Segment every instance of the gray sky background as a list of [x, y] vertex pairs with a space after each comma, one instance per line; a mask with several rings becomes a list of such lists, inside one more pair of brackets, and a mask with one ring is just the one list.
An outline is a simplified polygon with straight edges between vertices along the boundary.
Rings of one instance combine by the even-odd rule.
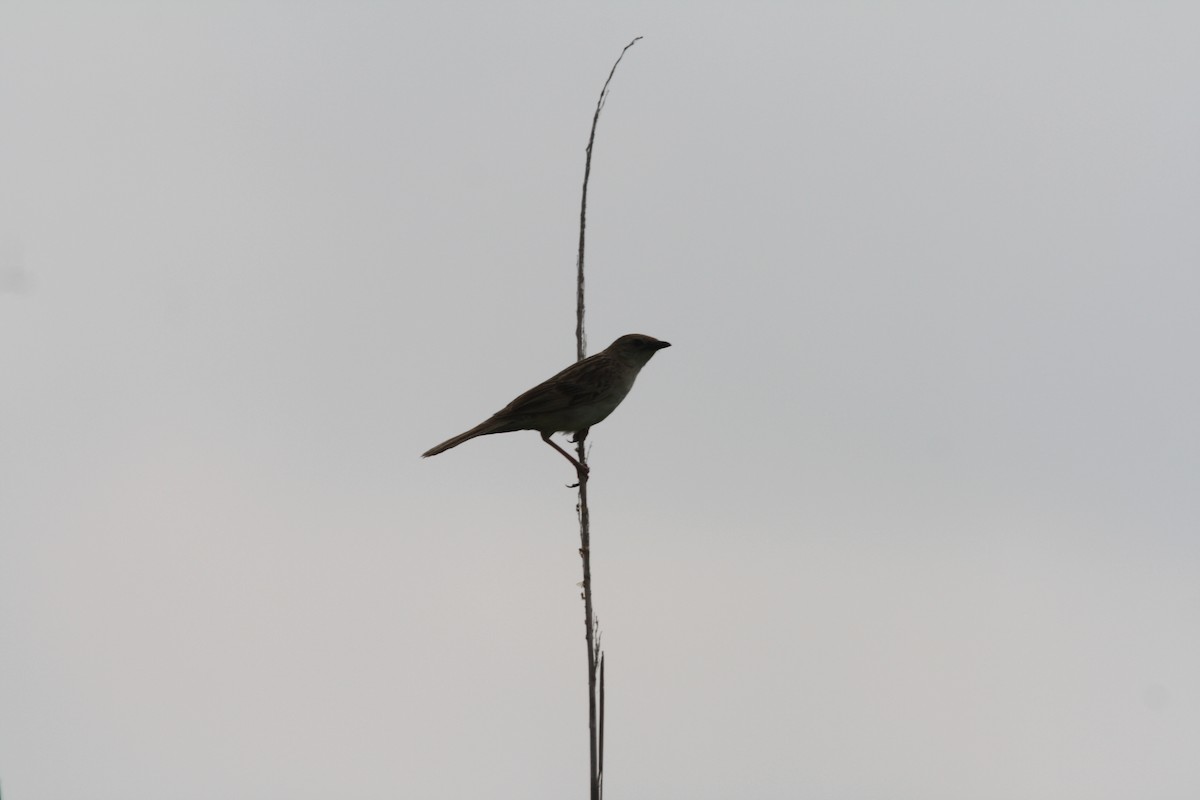
[[594, 432], [592, 498], [597, 602], [609, 659], [607, 789], [609, 798], [1162, 799], [1200, 796], [1200, 53], [1195, 3], [327, 3], [6, 2], [0, 8], [0, 781], [6, 798], [520, 798], [585, 796], [585, 657], [571, 470], [530, 432], [485, 438], [425, 462], [418, 453], [479, 421], [574, 358], [574, 262], [583, 149], [597, 93], [619, 49], [636, 35], [602, 119], [593, 172], [588, 254], [591, 351], [632, 330], [670, 340], [620, 410]]

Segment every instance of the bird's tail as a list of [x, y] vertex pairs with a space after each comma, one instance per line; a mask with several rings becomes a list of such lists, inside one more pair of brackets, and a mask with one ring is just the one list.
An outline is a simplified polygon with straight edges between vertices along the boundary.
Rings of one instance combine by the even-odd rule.
[[465, 432], [443, 442], [423, 453], [421, 457], [425, 458], [439, 454], [457, 446], [468, 440], [479, 436], [496, 433], [506, 432], [513, 429], [492, 418]]

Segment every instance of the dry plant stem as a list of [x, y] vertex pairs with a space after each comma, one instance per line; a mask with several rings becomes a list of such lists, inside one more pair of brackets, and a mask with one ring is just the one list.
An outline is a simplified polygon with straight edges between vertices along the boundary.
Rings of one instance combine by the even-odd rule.
[[[582, 561], [586, 640], [588, 653], [588, 689], [590, 772], [589, 779], [591, 800], [601, 800], [602, 789], [603, 729], [603, 659], [597, 640], [591, 588], [590, 545], [590, 520], [587, 499], [587, 490], [589, 471], [586, 460], [585, 442], [587, 434], [586, 430], [576, 435], [577, 458], [573, 459], [553, 442], [547, 441], [575, 464], [578, 478], [580, 535], [581, 541], [580, 553]], [[596, 129], [613, 76], [624, 55], [642, 36], [638, 36], [624, 47], [604, 84], [596, 107], [586, 150], [585, 169], [582, 188], [579, 241], [577, 261], [577, 361], [586, 357], [584, 260], [585, 251], [587, 194]]]
[[585, 608], [585, 625], [588, 656], [589, 759], [590, 763], [589, 780], [591, 800], [600, 800], [599, 733], [597, 706], [597, 680], [594, 613], [591, 588], [590, 545], [590, 519], [587, 496], [589, 474], [585, 460], [584, 438], [580, 438], [577, 451], [580, 464], [577, 470], [579, 500], [578, 505], [581, 544], [580, 551], [583, 573], [583, 596]]
[[625, 46], [615, 62], [603, 87], [595, 110], [588, 142], [586, 149], [585, 170], [583, 181], [580, 220], [580, 228], [577, 261], [577, 324], [576, 328], [577, 350], [577, 360], [582, 360], [586, 354], [586, 337], [584, 329], [585, 304], [584, 295], [585, 284], [584, 277], [584, 260], [586, 229], [586, 217], [587, 197], [594, 141], [599, 118], [604, 105], [612, 78], [625, 53], [643, 37], [637, 36]]
[[598, 761], [598, 776], [600, 784], [600, 793], [602, 794], [604, 759], [605, 688], [604, 678], [605, 662], [604, 654], [597, 645], [597, 654], [599, 661], [599, 725], [598, 746], [599, 750]]

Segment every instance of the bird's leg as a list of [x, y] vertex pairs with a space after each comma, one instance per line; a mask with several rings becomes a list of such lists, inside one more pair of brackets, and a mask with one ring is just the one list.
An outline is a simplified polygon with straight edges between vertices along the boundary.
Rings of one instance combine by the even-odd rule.
[[573, 434], [570, 440], [573, 443], [578, 443], [584, 440], [590, 431], [590, 427], [588, 428], [584, 428], [577, 431]]
[[541, 436], [542, 440], [556, 450], [573, 464], [578, 472], [582, 474], [586, 474], [591, 470], [584, 464], [583, 464], [550, 439], [551, 433], [542, 431]]

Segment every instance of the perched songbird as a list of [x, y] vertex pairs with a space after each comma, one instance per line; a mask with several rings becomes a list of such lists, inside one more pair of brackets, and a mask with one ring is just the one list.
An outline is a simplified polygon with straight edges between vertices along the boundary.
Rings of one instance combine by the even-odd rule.
[[586, 434], [589, 428], [607, 418], [629, 393], [639, 372], [656, 352], [670, 344], [642, 334], [627, 334], [619, 338], [603, 351], [573, 364], [543, 383], [524, 393], [483, 423], [428, 450], [421, 457], [436, 455], [478, 436], [522, 430], [537, 430], [545, 442], [554, 448], [579, 469], [585, 469], [572, 455], [549, 439], [554, 432], [574, 432], [576, 441]]

